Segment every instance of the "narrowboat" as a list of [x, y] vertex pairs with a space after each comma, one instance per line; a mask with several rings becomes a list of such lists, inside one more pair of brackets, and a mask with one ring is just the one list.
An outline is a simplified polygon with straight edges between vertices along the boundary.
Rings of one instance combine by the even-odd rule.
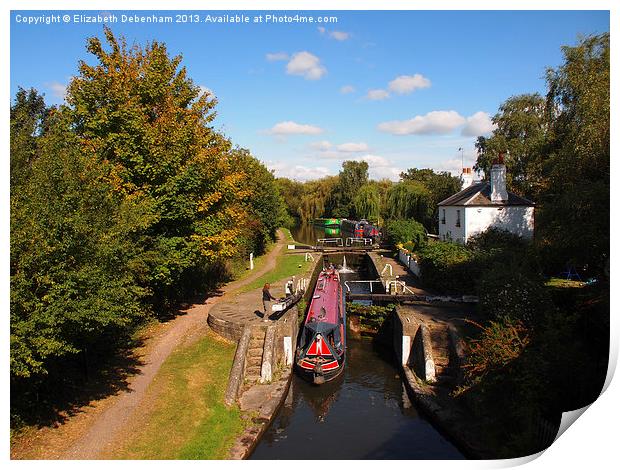
[[370, 223], [366, 220], [362, 219], [358, 221], [346, 219], [341, 219], [341, 226], [342, 230], [347, 232], [352, 233], [354, 238], [371, 238], [373, 242], [377, 242], [381, 236], [381, 233], [378, 227]]
[[322, 270], [319, 275], [302, 329], [296, 353], [296, 369], [299, 375], [310, 382], [318, 385], [334, 379], [343, 372], [345, 363], [346, 325], [345, 301], [338, 271], [333, 266]]

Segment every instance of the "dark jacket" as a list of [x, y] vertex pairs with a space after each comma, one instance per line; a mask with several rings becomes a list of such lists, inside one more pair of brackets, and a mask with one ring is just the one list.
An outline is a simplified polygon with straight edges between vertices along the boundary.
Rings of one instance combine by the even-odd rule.
[[270, 293], [268, 289], [264, 288], [263, 288], [262, 292], [262, 296], [263, 300], [269, 301], [270, 300], [276, 300]]

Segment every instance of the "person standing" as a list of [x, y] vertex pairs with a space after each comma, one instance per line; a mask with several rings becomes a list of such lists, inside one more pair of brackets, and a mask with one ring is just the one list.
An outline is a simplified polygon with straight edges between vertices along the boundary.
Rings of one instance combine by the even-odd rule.
[[269, 321], [269, 315], [272, 309], [272, 301], [277, 299], [272, 296], [269, 290], [271, 285], [267, 282], [262, 289], [262, 294], [263, 308], [264, 312], [263, 321]]

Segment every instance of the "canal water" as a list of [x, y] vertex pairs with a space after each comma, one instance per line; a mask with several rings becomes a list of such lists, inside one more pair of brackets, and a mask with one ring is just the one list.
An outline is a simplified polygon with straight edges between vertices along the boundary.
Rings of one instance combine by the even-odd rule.
[[[348, 335], [347, 342], [347, 356], [344, 374], [333, 382], [315, 386], [294, 375], [284, 404], [252, 454], [250, 459], [463, 459], [462, 454], [419, 414], [409, 400], [392, 351], [370, 338], [354, 338]], [[360, 257], [352, 257], [346, 263], [356, 271], [340, 275], [345, 280], [368, 279], [369, 274]], [[304, 229], [313, 236], [324, 233], [317, 227], [312, 227], [312, 231]], [[295, 239], [300, 242], [315, 243], [298, 238], [292, 230]], [[356, 291], [364, 287], [357, 285]]]

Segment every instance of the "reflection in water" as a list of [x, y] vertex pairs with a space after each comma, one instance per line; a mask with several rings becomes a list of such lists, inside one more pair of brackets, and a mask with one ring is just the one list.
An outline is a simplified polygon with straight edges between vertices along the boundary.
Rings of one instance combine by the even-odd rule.
[[342, 231], [338, 226], [330, 227], [323, 227], [310, 224], [302, 224], [291, 229], [291, 233], [295, 241], [305, 244], [313, 246], [317, 244], [317, 240], [323, 238], [344, 238], [351, 237], [354, 235], [350, 232]]
[[403, 394], [403, 385], [397, 369], [392, 365], [392, 357], [390, 352], [376, 346], [368, 339], [357, 340], [349, 338], [347, 364], [342, 379], [319, 386], [307, 383], [298, 377], [294, 377], [285, 404], [258, 445], [251, 458], [256, 459], [457, 459], [464, 457], [426, 421], [420, 417]]

